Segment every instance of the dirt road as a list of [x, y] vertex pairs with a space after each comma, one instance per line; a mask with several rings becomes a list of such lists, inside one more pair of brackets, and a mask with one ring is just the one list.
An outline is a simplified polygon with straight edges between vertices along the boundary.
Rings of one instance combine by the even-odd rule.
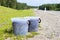
[[59, 15], [60, 11], [44, 11], [40, 10], [36, 10], [34, 11], [35, 15], [40, 17], [42, 21], [40, 25], [41, 25], [41, 29], [39, 31], [40, 34], [35, 36], [35, 37], [27, 39], [30, 40], [60, 40], [60, 13]]

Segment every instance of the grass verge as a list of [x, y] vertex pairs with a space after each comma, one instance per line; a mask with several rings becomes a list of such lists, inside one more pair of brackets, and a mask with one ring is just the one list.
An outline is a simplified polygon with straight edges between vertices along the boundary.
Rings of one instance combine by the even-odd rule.
[[33, 10], [28, 9], [30, 10], [17, 10], [4, 7], [0, 6], [0, 40], [10, 39], [13, 40], [22, 40], [26, 37], [16, 36], [14, 35], [10, 29], [12, 26], [11, 18], [18, 17], [19, 17], [32, 16], [34, 16]]

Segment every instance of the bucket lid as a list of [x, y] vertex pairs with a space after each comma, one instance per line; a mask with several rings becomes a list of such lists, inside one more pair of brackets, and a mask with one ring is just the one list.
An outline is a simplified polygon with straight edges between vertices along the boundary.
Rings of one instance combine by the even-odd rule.
[[25, 17], [23, 18], [30, 19], [39, 19], [41, 17], [32, 16], [30, 17]]
[[27, 21], [28, 19], [21, 18], [17, 17], [19, 18], [11, 18], [11, 21], [14, 22], [18, 22]]

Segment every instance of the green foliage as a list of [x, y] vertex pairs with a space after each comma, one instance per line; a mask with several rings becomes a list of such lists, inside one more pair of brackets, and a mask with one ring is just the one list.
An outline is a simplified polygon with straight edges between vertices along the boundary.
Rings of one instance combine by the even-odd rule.
[[3, 6], [12, 8], [16, 9], [16, 4], [17, 0], [0, 0], [0, 5]]
[[17, 3], [17, 5], [16, 9], [20, 10], [25, 9], [27, 9], [27, 4], [25, 3]]
[[38, 6], [28, 6], [28, 8], [38, 8]]
[[1, 0], [1, 6], [8, 6], [6, 4], [7, 0]]
[[60, 8], [60, 4], [57, 4], [56, 7], [59, 8]]
[[16, 4], [17, 0], [11, 0], [11, 8], [17, 9], [16, 8]]
[[[33, 10], [17, 10], [4, 7], [0, 6], [0, 40], [4, 40], [4, 39], [9, 37], [13, 39], [14, 40], [16, 38], [17, 38], [17, 36], [15, 37], [13, 33], [12, 32], [12, 28], [11, 30], [12, 25], [11, 18], [18, 17], [20, 17], [31, 16], [35, 15], [33, 14]], [[18, 38], [22, 39], [19, 37], [18, 37]], [[18, 39], [16, 39], [16, 40], [17, 40]]]
[[44, 10], [44, 6], [39, 6], [39, 9]]
[[7, 7], [13, 8], [16, 9], [16, 2], [18, 1], [14, 0], [7, 0], [6, 4], [7, 2]]
[[0, 6], [8, 7], [11, 8], [19, 10], [21, 9], [25, 9], [29, 8], [27, 4], [25, 3], [20, 3], [16, 1], [18, 0], [0, 0]]
[[45, 4], [41, 6], [39, 6], [39, 10], [40, 9], [44, 10], [45, 6], [47, 10], [59, 10], [60, 8], [60, 4]]
[[16, 0], [0, 0], [0, 6], [8, 7], [11, 8], [19, 10], [27, 9], [34, 8], [38, 8], [35, 6], [29, 6], [25, 3], [16, 2], [18, 1]]
[[30, 38], [35, 37], [33, 36], [40, 34], [37, 32], [31, 32], [25, 37]]
[[60, 8], [57, 8], [54, 10], [59, 11], [60, 11]]

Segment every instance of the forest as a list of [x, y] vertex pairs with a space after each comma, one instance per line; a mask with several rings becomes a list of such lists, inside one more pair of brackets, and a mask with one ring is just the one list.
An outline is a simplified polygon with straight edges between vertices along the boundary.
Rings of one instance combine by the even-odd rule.
[[40, 9], [44, 10], [45, 7], [47, 10], [51, 10], [60, 11], [60, 3], [58, 4], [46, 4], [39, 6], [39, 10]]

